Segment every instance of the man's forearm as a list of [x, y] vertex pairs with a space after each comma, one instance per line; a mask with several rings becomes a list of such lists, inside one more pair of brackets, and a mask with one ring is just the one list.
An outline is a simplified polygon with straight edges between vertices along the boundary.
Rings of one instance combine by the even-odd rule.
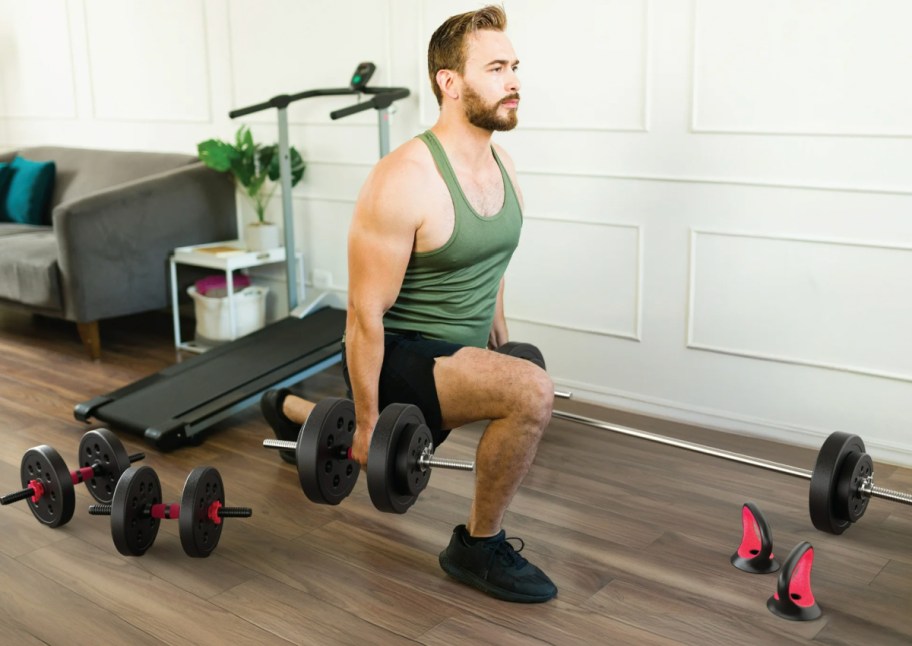
[[346, 334], [346, 361], [352, 388], [358, 421], [373, 426], [379, 415], [379, 377], [382, 366], [384, 351], [383, 335], [384, 329], [381, 321], [366, 321], [356, 319], [348, 328]]

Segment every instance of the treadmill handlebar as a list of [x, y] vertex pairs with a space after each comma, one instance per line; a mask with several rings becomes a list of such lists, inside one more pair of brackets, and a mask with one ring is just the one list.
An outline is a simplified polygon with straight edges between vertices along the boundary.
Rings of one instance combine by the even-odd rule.
[[[365, 103], [372, 104], [367, 106], [346, 114], [331, 117], [335, 119], [375, 106], [379, 109], [387, 107], [394, 101], [408, 96], [410, 91], [406, 88], [366, 87], [358, 90], [349, 88], [332, 88], [311, 90], [291, 95], [284, 94], [275, 96], [267, 101], [230, 111], [229, 118], [235, 118], [274, 108], [278, 109], [285, 108], [291, 103], [304, 99], [321, 96], [333, 96], [363, 94], [372, 94], [375, 98]], [[379, 102], [387, 101], [385, 105], [373, 104], [375, 100]]]
[[375, 95], [369, 100], [354, 105], [331, 112], [330, 115], [331, 119], [335, 120], [349, 116], [370, 109], [386, 109], [395, 101], [408, 97], [411, 92], [406, 88], [382, 88], [380, 92], [370, 92]]

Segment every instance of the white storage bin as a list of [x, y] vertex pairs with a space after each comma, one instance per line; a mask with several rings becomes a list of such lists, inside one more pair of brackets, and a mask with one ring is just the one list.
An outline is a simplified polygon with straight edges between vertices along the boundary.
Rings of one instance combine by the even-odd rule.
[[[194, 302], [196, 321], [196, 337], [197, 342], [215, 341], [219, 342], [232, 340], [262, 328], [265, 324], [267, 287], [251, 286], [235, 292], [231, 301], [235, 316], [236, 335], [232, 338], [229, 304], [229, 298], [206, 296], [199, 294], [194, 286], [190, 286], [186, 291]], [[217, 292], [224, 293], [223, 289]]]

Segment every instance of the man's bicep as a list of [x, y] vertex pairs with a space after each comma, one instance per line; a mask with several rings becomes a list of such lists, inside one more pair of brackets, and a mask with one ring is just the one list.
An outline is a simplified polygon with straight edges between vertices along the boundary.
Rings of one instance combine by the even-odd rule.
[[366, 307], [384, 312], [391, 307], [400, 289], [414, 243], [414, 229], [402, 215], [391, 211], [391, 206], [369, 202], [358, 208], [349, 233], [349, 288], [356, 306]]

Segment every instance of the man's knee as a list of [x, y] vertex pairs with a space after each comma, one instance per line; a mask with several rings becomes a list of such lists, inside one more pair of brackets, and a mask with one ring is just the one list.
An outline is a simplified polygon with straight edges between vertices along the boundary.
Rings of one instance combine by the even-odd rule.
[[521, 412], [530, 424], [542, 432], [551, 420], [554, 400], [554, 385], [549, 375], [542, 369], [534, 365], [525, 366], [518, 382], [520, 386], [519, 395], [519, 401]]

